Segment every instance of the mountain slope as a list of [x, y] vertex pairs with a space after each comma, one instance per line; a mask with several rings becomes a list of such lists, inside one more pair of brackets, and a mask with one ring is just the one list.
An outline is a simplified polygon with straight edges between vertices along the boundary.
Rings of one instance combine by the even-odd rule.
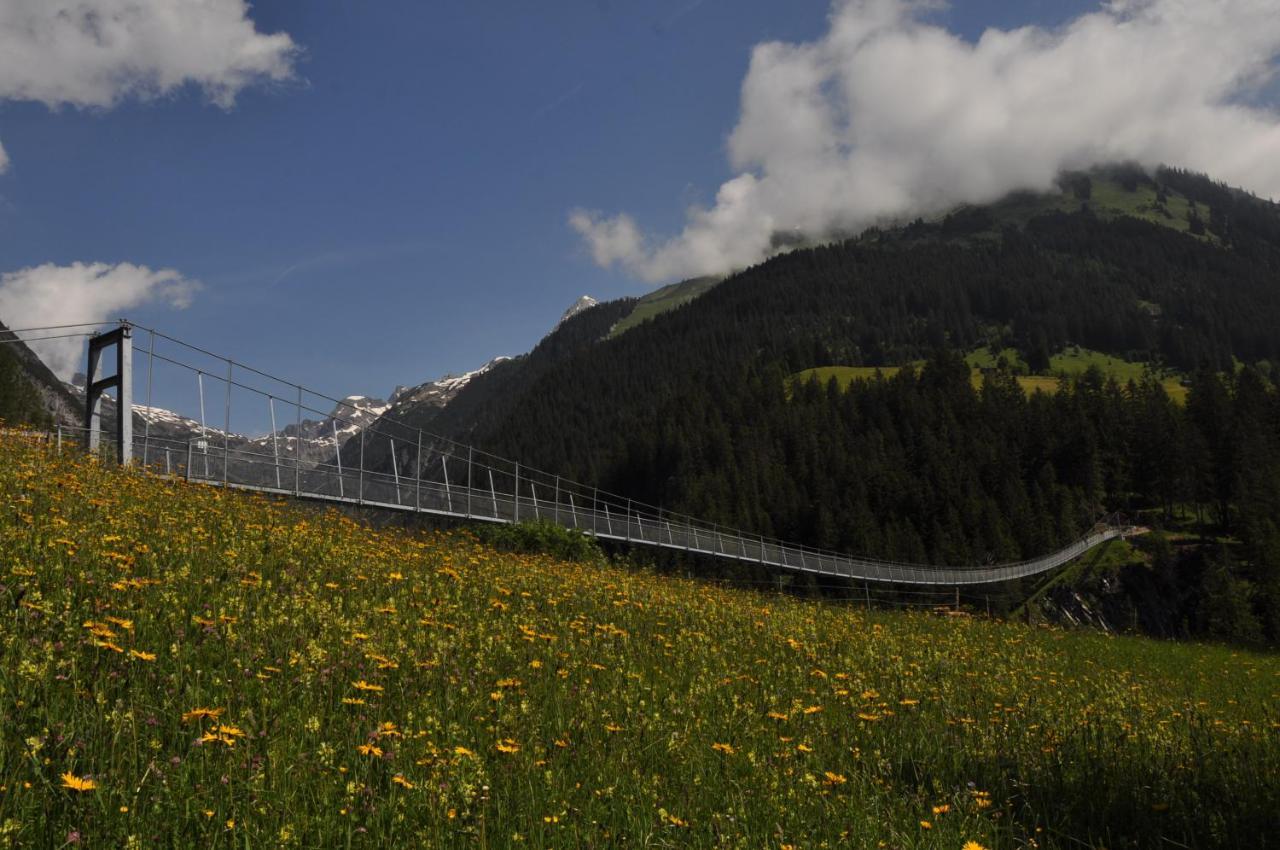
[[[450, 436], [474, 438], [482, 448], [650, 503], [809, 544], [909, 561], [978, 563], [1038, 555], [1081, 533], [1106, 510], [1142, 511], [1171, 524], [1191, 505], [1206, 532], [1232, 534], [1231, 574], [1246, 577], [1256, 592], [1240, 615], [1258, 617], [1257, 632], [1280, 637], [1280, 539], [1266, 518], [1280, 513], [1280, 406], [1269, 375], [1280, 375], [1280, 211], [1274, 206], [1193, 175], [1163, 170], [1155, 187], [1136, 182], [1130, 204], [1135, 210], [1160, 195], [1196, 208], [1205, 233], [1116, 212], [1115, 203], [1103, 214], [1078, 197], [1071, 211], [1016, 199], [1020, 212], [993, 226], [1001, 204], [867, 234], [839, 244], [795, 251], [734, 276], [682, 306], [606, 339], [628, 304], [602, 305], [569, 322], [534, 352], [467, 389], [445, 413], [418, 423]], [[1026, 395], [1012, 374], [996, 369], [976, 388], [962, 355], [984, 346], [1037, 364], [1073, 345], [1132, 363], [1154, 363], [1192, 376], [1185, 408], [1173, 403], [1159, 380], [1141, 378], [1130, 388], [1087, 370], [1056, 395]], [[788, 376], [812, 367], [902, 364], [928, 360], [924, 369], [905, 369], [890, 381], [856, 382], [846, 391], [811, 385], [790, 388]]]
[[35, 354], [0, 322], [0, 421], [43, 426], [56, 423], [67, 425], [80, 425], [82, 410], [72, 395]]

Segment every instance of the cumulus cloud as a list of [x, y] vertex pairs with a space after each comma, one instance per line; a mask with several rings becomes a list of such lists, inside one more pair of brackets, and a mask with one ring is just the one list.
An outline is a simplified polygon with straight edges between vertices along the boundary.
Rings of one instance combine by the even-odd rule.
[[[286, 33], [265, 34], [258, 32], [242, 0], [5, 0], [0, 3], [0, 101], [33, 101], [55, 108], [63, 106], [109, 108], [128, 97], [147, 99], [167, 95], [189, 84], [200, 88], [212, 102], [224, 108], [232, 107], [239, 92], [254, 83], [287, 81], [293, 77], [298, 47]], [[8, 167], [8, 157], [0, 147], [0, 173]]]
[[[8, 327], [16, 329], [88, 322], [102, 322], [118, 318], [121, 313], [145, 303], [157, 301], [178, 309], [188, 307], [200, 284], [171, 269], [154, 270], [133, 264], [77, 263], [65, 266], [46, 264], [6, 273], [0, 276], [0, 317]], [[66, 380], [83, 368], [83, 339], [56, 339], [30, 342], [31, 347], [56, 374]], [[27, 338], [45, 335], [41, 333], [19, 334]]]
[[229, 108], [242, 88], [259, 81], [282, 81], [291, 78], [297, 47], [287, 34], [259, 34], [249, 16], [245, 0], [28, 0], [6, 0], [0, 6], [0, 99], [37, 101], [49, 106], [110, 107], [127, 96], [150, 97], [164, 95], [190, 83], [200, 87], [214, 103]]
[[811, 43], [766, 43], [755, 46], [742, 88], [739, 120], [728, 141], [729, 159], [738, 175], [721, 186], [713, 206], [689, 209], [684, 232], [664, 242], [646, 238], [631, 218], [574, 211], [569, 220], [601, 266], [619, 265], [649, 282], [730, 271], [759, 261], [777, 249], [779, 235], [818, 238], [862, 229], [879, 221], [940, 211], [958, 204], [988, 202], [1016, 189], [1048, 189], [1062, 170], [1115, 161], [1186, 166], [1269, 197], [1280, 197], [1280, 114], [1260, 100], [1274, 79], [1280, 52], [1280, 18], [1273, 0], [1114, 0], [1054, 31], [1036, 27], [986, 31], [976, 42], [966, 41], [930, 21], [937, 3], [906, 0], [836, 0], [825, 36]]

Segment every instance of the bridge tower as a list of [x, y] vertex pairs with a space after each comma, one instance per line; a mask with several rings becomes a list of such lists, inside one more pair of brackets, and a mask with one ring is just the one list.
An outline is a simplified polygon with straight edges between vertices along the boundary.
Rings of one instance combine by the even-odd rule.
[[[102, 396], [106, 390], [116, 388], [117, 420], [115, 432], [116, 456], [120, 465], [128, 465], [132, 459], [132, 326], [122, 320], [116, 329], [89, 338], [87, 359], [85, 427], [87, 432], [87, 447], [90, 452], [98, 452], [100, 443], [101, 428]], [[115, 374], [104, 378], [99, 377], [103, 350], [115, 345]]]

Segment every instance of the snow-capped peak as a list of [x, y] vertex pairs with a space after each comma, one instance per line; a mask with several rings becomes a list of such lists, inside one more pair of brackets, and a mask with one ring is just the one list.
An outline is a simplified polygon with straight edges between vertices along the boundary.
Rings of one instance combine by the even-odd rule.
[[562, 315], [555, 327], [559, 328], [564, 322], [577, 315], [597, 305], [600, 302], [588, 295], [583, 295], [568, 308]]

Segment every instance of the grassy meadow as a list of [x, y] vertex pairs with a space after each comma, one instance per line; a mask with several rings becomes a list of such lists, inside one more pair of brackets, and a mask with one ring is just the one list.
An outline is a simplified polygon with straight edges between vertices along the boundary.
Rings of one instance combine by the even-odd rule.
[[0, 847], [496, 847], [989, 848], [1258, 847], [1273, 844], [1280, 787], [1280, 658], [1230, 649], [1040, 629], [970, 618], [875, 612], [730, 589], [611, 566], [498, 553], [468, 534], [371, 529], [347, 518], [240, 494], [120, 471], [68, 452], [60, 457], [26, 437], [2, 436], [0, 460]]
[[[1142, 379], [1148, 368], [1146, 364], [1129, 361], [1087, 349], [1073, 346], [1051, 356], [1048, 375], [1015, 374], [1015, 380], [1028, 396], [1037, 391], [1052, 395], [1058, 391], [1063, 377], [1077, 376], [1095, 366], [1107, 377], [1112, 377], [1121, 384]], [[854, 382], [874, 380], [878, 377], [891, 378], [901, 370], [901, 366], [868, 367], [832, 366], [808, 369], [791, 376], [791, 382], [816, 380], [825, 385], [834, 376], [842, 390]], [[994, 353], [984, 347], [967, 354], [965, 358], [972, 370], [971, 381], [975, 388], [981, 388], [984, 378], [983, 369], [994, 368], [1001, 356], [1014, 369], [1026, 370], [1026, 365], [1015, 349]], [[1179, 377], [1166, 375], [1160, 379], [1165, 391], [1174, 402], [1184, 405], [1189, 391]]]

